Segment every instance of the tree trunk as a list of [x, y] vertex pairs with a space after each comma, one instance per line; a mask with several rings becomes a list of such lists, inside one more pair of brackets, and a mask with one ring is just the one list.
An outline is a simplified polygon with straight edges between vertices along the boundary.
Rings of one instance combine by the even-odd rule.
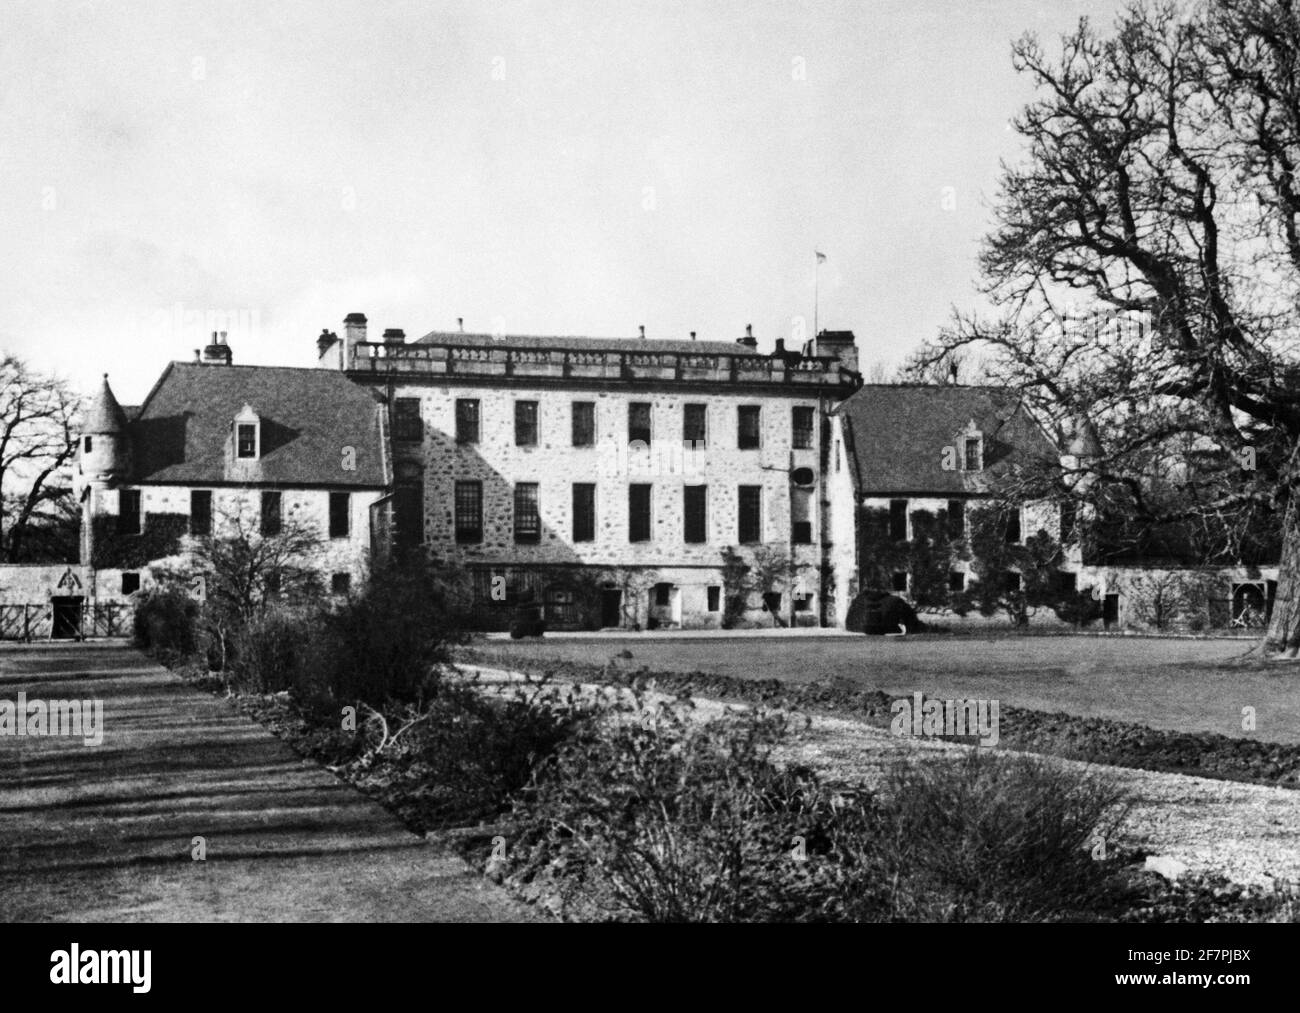
[[1300, 517], [1297, 512], [1297, 493], [1293, 492], [1286, 508], [1276, 597], [1264, 641], [1264, 653], [1295, 658], [1300, 651]]

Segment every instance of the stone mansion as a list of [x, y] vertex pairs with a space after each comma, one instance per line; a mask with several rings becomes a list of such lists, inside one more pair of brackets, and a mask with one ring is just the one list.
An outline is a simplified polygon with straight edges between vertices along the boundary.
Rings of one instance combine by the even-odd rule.
[[[463, 569], [486, 624], [502, 626], [513, 603], [527, 597], [543, 605], [551, 628], [704, 628], [739, 622], [840, 627], [858, 590], [883, 583], [908, 597], [916, 574], [866, 572], [874, 538], [910, 539], [918, 510], [934, 512], [960, 537], [971, 505], [986, 501], [1000, 472], [1061, 455], [1012, 391], [983, 387], [862, 384], [854, 333], [823, 330], [801, 348], [760, 353], [749, 327], [736, 341], [617, 339], [516, 336], [438, 330], [408, 342], [400, 329], [370, 337], [364, 314], [351, 313], [338, 333], [326, 330], [316, 339], [317, 368], [240, 366], [221, 333], [191, 361], [170, 363], [140, 407], [119, 406], [106, 378], [87, 416], [75, 470], [82, 512], [81, 565], [0, 578], [0, 599], [128, 604], [164, 561], [184, 558], [187, 542], [241, 523], [272, 535], [291, 522], [313, 526], [321, 535], [315, 565], [331, 593], [343, 595], [359, 584], [372, 560], [392, 551], [419, 551]], [[1025, 503], [1007, 536], [1021, 541], [1040, 529], [1065, 543], [1057, 504]], [[1075, 547], [1066, 556], [1072, 584], [1096, 587], [1121, 610], [1124, 592], [1116, 573], [1088, 572]], [[970, 586], [970, 566], [953, 557], [946, 579], [954, 592]], [[888, 535], [866, 525], [872, 514], [888, 518]], [[1087, 455], [1088, 446], [1070, 446], [1064, 454]]]

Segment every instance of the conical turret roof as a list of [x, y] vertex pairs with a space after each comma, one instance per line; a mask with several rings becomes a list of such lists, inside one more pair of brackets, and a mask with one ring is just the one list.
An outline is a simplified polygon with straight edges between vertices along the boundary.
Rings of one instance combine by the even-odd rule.
[[88, 411], [84, 431], [90, 434], [122, 434], [126, 427], [126, 418], [123, 410], [114, 395], [108, 382], [108, 374], [104, 374], [102, 385], [92, 402]]

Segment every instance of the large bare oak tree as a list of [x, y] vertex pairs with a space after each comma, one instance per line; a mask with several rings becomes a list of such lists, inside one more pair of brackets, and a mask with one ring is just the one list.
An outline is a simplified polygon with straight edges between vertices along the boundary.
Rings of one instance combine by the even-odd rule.
[[1271, 652], [1300, 652], [1300, 525], [1294, 493], [1300, 471], [1300, 180], [1300, 20], [1290, 0], [1221, 0], [1205, 5], [1138, 2], [1104, 31], [1085, 20], [1049, 50], [1037, 37], [1025, 36], [1013, 46], [1013, 65], [1035, 85], [1035, 97], [1012, 123], [1025, 142], [1024, 156], [1003, 166], [994, 227], [983, 245], [980, 264], [992, 312], [959, 315], [918, 363], [978, 348], [992, 378], [1021, 390], [1066, 446], [1086, 422], [1101, 434], [1099, 453], [1071, 465], [1094, 492], [1140, 521], [1201, 525], [1218, 539], [1217, 558], [1230, 559], [1263, 516], [1284, 517], [1278, 597], [1265, 641]]

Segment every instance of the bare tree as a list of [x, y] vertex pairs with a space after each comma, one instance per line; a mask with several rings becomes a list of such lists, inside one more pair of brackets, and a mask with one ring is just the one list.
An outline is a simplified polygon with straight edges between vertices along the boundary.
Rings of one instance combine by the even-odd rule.
[[68, 513], [60, 504], [69, 497], [69, 482], [59, 480], [72, 458], [77, 446], [79, 400], [63, 380], [31, 369], [23, 360], [7, 353], [0, 355], [0, 558], [12, 563], [24, 559], [25, 540], [35, 526], [66, 522]]
[[1296, 356], [1300, 299], [1300, 199], [1292, 169], [1300, 160], [1300, 22], [1289, 0], [1223, 0], [1191, 8], [1139, 1], [1104, 35], [1083, 19], [1052, 58], [1032, 35], [1013, 46], [1013, 65], [1035, 85], [1038, 95], [1013, 122], [1027, 144], [1026, 158], [1004, 167], [995, 224], [982, 249], [981, 269], [996, 312], [990, 319], [960, 314], [920, 362], [978, 346], [998, 381], [1015, 388], [1066, 446], [1077, 420], [1087, 418], [1102, 435], [1100, 451], [1072, 464], [1067, 479], [1087, 478], [1100, 507], [1150, 523], [1186, 523], [1222, 543], [1222, 554], [1241, 547], [1250, 524], [1284, 514], [1278, 599], [1265, 645], [1294, 657], [1300, 647], [1300, 524], [1293, 493], [1300, 478], [1300, 360]]

